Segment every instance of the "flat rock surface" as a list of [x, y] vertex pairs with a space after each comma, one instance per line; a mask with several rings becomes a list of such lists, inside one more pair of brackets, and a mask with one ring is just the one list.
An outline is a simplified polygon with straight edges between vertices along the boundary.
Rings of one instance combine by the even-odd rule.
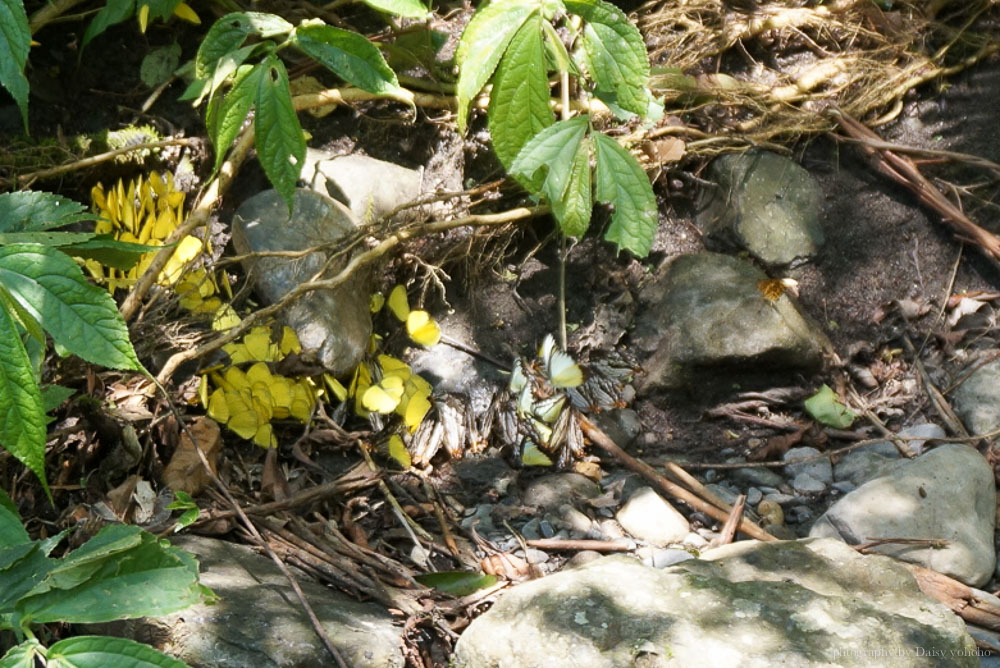
[[[288, 581], [271, 560], [242, 545], [197, 536], [183, 536], [171, 540], [174, 544], [196, 555], [200, 564], [200, 581], [218, 594], [219, 600], [215, 605], [199, 604], [173, 615], [101, 625], [100, 632], [129, 637], [147, 643], [197, 668], [323, 668], [334, 665], [333, 660], [314, 631]], [[333, 643], [350, 666], [378, 668], [402, 668], [404, 662], [400, 647], [401, 629], [393, 625], [392, 617], [379, 605], [359, 602], [339, 592], [316, 583], [296, 571], [292, 571]]]
[[839, 538], [851, 544], [858, 544], [879, 538], [939, 539], [949, 542], [942, 548], [932, 548], [925, 545], [886, 544], [875, 547], [875, 551], [924, 566], [974, 586], [981, 586], [990, 578], [996, 566], [994, 535], [996, 493], [992, 469], [978, 451], [966, 445], [948, 444], [939, 447], [916, 459], [902, 462], [879, 477], [871, 480], [846, 495], [818, 519], [810, 531], [810, 536]]
[[512, 589], [463, 633], [457, 645], [454, 661], [457, 668], [620, 668], [630, 666], [680, 667], [719, 666], [940, 666], [943, 655], [951, 666], [978, 666], [974, 645], [960, 620], [948, 610], [922, 593], [904, 567], [880, 556], [862, 556], [837, 541], [759, 543], [750, 541], [727, 546], [660, 571], [623, 556], [606, 557]]

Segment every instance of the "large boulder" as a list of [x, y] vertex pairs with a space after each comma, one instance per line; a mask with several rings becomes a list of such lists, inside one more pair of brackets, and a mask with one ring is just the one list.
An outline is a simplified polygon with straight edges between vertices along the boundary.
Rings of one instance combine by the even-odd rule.
[[810, 536], [837, 538], [854, 545], [882, 538], [924, 539], [946, 541], [945, 545], [890, 543], [876, 546], [873, 550], [938, 571], [975, 587], [986, 584], [996, 568], [994, 541], [996, 493], [992, 468], [977, 450], [967, 445], [949, 444], [939, 447], [915, 459], [902, 462], [844, 496], [818, 519], [810, 531]]
[[647, 305], [637, 320], [632, 339], [638, 349], [650, 355], [642, 364], [646, 374], [639, 379], [640, 390], [677, 389], [694, 382], [703, 382], [705, 372], [721, 372], [730, 378], [736, 374], [785, 370], [815, 371], [822, 367], [825, 354], [832, 349], [828, 339], [815, 324], [801, 313], [786, 293], [773, 301], [763, 295], [758, 283], [768, 277], [751, 263], [741, 259], [713, 253], [698, 253], [676, 257], [642, 290], [641, 299]]
[[[285, 200], [274, 190], [263, 191], [242, 203], [233, 218], [233, 242], [238, 252], [246, 255], [256, 252], [279, 251], [299, 251], [319, 247], [324, 248], [300, 257], [250, 257], [243, 263], [260, 298], [268, 304], [278, 301], [299, 285], [321, 274], [324, 278], [334, 275], [346, 265], [348, 259], [345, 255], [330, 263], [331, 254], [344, 249], [337, 247], [358, 230], [354, 217], [344, 206], [327, 196], [308, 189], [298, 189], [295, 194], [293, 211], [290, 216]], [[371, 280], [367, 272], [362, 271], [335, 288], [313, 291], [297, 299], [282, 312], [283, 321], [295, 330], [304, 350], [315, 354], [323, 365], [336, 376], [346, 375], [356, 367], [366, 350], [372, 328], [370, 309]]]
[[580, 567], [515, 587], [466, 629], [457, 644], [453, 662], [457, 668], [586, 668], [738, 666], [745, 668], [777, 666], [939, 666], [942, 655], [948, 657], [948, 666], [976, 666], [975, 647], [961, 620], [942, 605], [924, 595], [904, 567], [882, 556], [863, 556], [835, 540], [812, 540], [769, 543], [749, 541], [726, 546], [660, 571], [630, 558], [622, 556], [603, 557]]

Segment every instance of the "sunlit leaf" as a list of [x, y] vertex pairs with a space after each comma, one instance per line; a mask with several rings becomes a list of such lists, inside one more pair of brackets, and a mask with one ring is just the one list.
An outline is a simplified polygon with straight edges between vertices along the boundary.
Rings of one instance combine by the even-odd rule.
[[612, 220], [604, 239], [616, 243], [620, 249], [628, 250], [640, 258], [649, 254], [658, 222], [656, 199], [648, 177], [639, 162], [615, 140], [601, 133], [593, 133], [596, 162], [596, 196], [598, 200], [613, 206]]
[[415, 576], [416, 580], [424, 585], [455, 596], [466, 596], [480, 589], [493, 586], [497, 580], [496, 576], [473, 572], [461, 571], [440, 571], [438, 572], [422, 574]]
[[290, 212], [293, 208], [294, 194], [306, 151], [306, 143], [290, 95], [287, 74], [283, 62], [271, 53], [262, 64], [264, 70], [260, 78], [256, 102], [255, 139], [259, 160], [268, 178], [285, 201]]
[[815, 394], [805, 400], [804, 405], [807, 412], [819, 422], [828, 426], [839, 429], [848, 429], [857, 417], [855, 413], [839, 401], [838, 397], [828, 385], [824, 384]]
[[410, 97], [399, 87], [396, 75], [385, 61], [381, 53], [373, 43], [358, 33], [317, 22], [308, 22], [298, 27], [295, 34], [295, 43], [302, 51], [347, 82], [371, 93], [406, 98]]

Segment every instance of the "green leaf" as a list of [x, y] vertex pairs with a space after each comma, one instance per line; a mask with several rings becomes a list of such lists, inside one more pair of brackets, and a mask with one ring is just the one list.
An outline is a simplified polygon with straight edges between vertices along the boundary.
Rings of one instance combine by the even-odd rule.
[[638, 30], [618, 7], [602, 0], [566, 0], [565, 5], [568, 11], [580, 15], [586, 22], [583, 35], [583, 44], [589, 72], [598, 88], [614, 93], [619, 106], [645, 118], [649, 104], [649, 64], [645, 44]]
[[112, 26], [122, 22], [134, 15], [135, 11], [135, 0], [108, 0], [87, 27], [82, 39], [81, 48], [85, 48], [91, 40]]
[[238, 75], [233, 87], [219, 104], [217, 113], [213, 113], [215, 101], [210, 104], [207, 118], [209, 131], [215, 148], [215, 161], [213, 172], [217, 171], [222, 164], [230, 147], [243, 126], [257, 97], [261, 77], [264, 71], [263, 65], [257, 65], [242, 76]]
[[561, 199], [570, 181], [573, 164], [580, 144], [583, 140], [588, 128], [589, 120], [588, 116], [579, 116], [570, 120], [558, 122], [541, 131], [525, 144], [510, 168], [511, 174], [520, 178], [529, 190], [536, 195], [544, 195], [550, 202]]
[[325, 67], [353, 85], [374, 94], [400, 96], [404, 94], [398, 83], [396, 75], [386, 62], [378, 48], [371, 42], [360, 34], [320, 23], [306, 23], [297, 29], [295, 35], [295, 43], [298, 48]]
[[140, 68], [140, 79], [149, 87], [156, 87], [168, 80], [178, 67], [180, 61], [181, 51], [180, 45], [176, 41], [172, 44], [154, 49], [143, 58]]
[[88, 240], [67, 245], [59, 244], [60, 250], [74, 257], [96, 260], [103, 265], [122, 270], [128, 270], [137, 264], [146, 253], [162, 250], [163, 246], [154, 246], [120, 241], [107, 234], [91, 234]]
[[40, 389], [44, 409], [46, 413], [54, 410], [76, 393], [75, 389], [54, 384], [45, 384]]
[[183, 510], [182, 515], [177, 519], [174, 531], [177, 532], [196, 521], [200, 513], [200, 509], [189, 494], [178, 490], [175, 494], [175, 500], [165, 507], [170, 510]]
[[0, 286], [51, 335], [54, 341], [86, 361], [117, 369], [143, 370], [129, 340], [125, 323], [108, 293], [87, 282], [78, 265], [62, 252], [36, 244], [18, 244], [0, 248]]
[[129, 639], [104, 636], [78, 636], [61, 640], [47, 649], [47, 660], [62, 668], [187, 668], [187, 664], [145, 645]]
[[304, 136], [292, 103], [286, 70], [280, 60], [272, 54], [261, 64], [264, 68], [259, 83], [256, 104], [257, 112], [255, 122], [256, 143], [258, 159], [270, 181], [292, 210], [294, 194], [306, 149]]
[[564, 235], [579, 238], [583, 236], [589, 226], [593, 207], [590, 157], [591, 153], [591, 141], [585, 140], [580, 142], [573, 160], [566, 189], [561, 198], [549, 201], [553, 212]]
[[480, 573], [463, 571], [443, 571], [423, 574], [415, 576], [415, 580], [424, 585], [455, 596], [465, 596], [483, 588], [493, 586], [497, 580], [495, 576]]
[[367, 5], [373, 9], [405, 18], [420, 19], [425, 18], [428, 14], [428, 8], [419, 0], [361, 0]]
[[476, 12], [463, 32], [455, 57], [456, 64], [461, 68], [456, 91], [458, 100], [458, 127], [460, 134], [465, 132], [469, 107], [472, 101], [490, 78], [513, 37], [530, 15], [538, 10], [540, 4], [535, 0], [496, 0], [480, 7]]
[[553, 123], [553, 114], [549, 106], [550, 97], [541, 28], [543, 22], [539, 14], [533, 14], [524, 23], [511, 40], [496, 71], [487, 119], [494, 149], [501, 163], [509, 169], [522, 148], [533, 136]]
[[137, 0], [137, 9], [141, 9], [144, 5], [149, 7], [148, 19], [150, 22], [155, 19], [159, 19], [164, 22], [170, 19], [177, 5], [180, 4], [181, 0]]
[[839, 429], [847, 429], [852, 425], [857, 416], [849, 408], [839, 401], [838, 397], [828, 385], [824, 384], [817, 393], [805, 400], [804, 405], [807, 412], [819, 422], [828, 426]]
[[264, 38], [274, 37], [290, 32], [293, 28], [292, 24], [275, 15], [255, 12], [235, 12], [218, 19], [209, 30], [201, 44], [195, 58], [195, 77], [203, 80], [214, 72], [217, 61], [242, 46], [247, 37], [254, 34]]
[[36, 657], [41, 656], [41, 647], [38, 641], [33, 639], [29, 639], [16, 646], [11, 648], [0, 660], [0, 668], [34, 668], [36, 664]]
[[100, 546], [77, 559], [76, 553], [87, 549], [87, 544], [67, 557], [70, 568], [55, 569], [30, 593], [17, 603], [17, 611], [33, 623], [61, 621], [72, 623], [95, 623], [146, 616], [160, 616], [173, 613], [203, 600], [203, 590], [197, 580], [197, 562], [189, 555], [137, 527], [122, 525], [108, 525], [91, 540], [100, 542]]
[[45, 478], [44, 454], [46, 438], [46, 428], [44, 410], [39, 388], [31, 367], [31, 363], [14, 323], [6, 309], [0, 307], [0, 444], [37, 476], [48, 494], [48, 488]]
[[[4, 494], [6, 502], [0, 505], [0, 545], [7, 547], [30, 542], [30, 538], [25, 530], [15, 508], [9, 498]], [[2, 562], [0, 562], [0, 568], [3, 568]]]
[[29, 84], [24, 72], [30, 47], [31, 35], [23, 0], [0, 0], [0, 84], [8, 91], [20, 110], [26, 133], [28, 128], [28, 112]]
[[33, 588], [44, 578], [54, 562], [45, 555], [39, 543], [29, 541], [4, 549], [0, 549], [0, 614], [14, 612], [16, 602]]
[[645, 257], [650, 251], [658, 220], [656, 201], [648, 176], [636, 159], [613, 139], [601, 133], [593, 133], [596, 159], [596, 200], [613, 206], [612, 220], [604, 239], [617, 244], [618, 248], [628, 250], [638, 257]]
[[0, 194], [0, 233], [16, 233], [41, 231], [82, 221], [96, 220], [97, 216], [87, 212], [85, 206], [73, 200], [50, 193], [38, 191], [20, 191]]
[[[0, 488], [0, 508], [5, 508], [16, 517], [18, 517], [18, 512], [16, 506], [12, 500], [2, 488]], [[4, 544], [1, 541], [0, 544]]]

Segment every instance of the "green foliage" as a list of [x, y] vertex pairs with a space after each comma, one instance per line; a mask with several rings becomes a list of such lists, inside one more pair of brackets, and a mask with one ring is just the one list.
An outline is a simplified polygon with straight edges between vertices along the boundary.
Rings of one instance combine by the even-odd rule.
[[[543, 195], [551, 204], [553, 212], [564, 234], [571, 236], [581, 236], [589, 226], [594, 200], [613, 205], [612, 219], [605, 238], [640, 257], [648, 255], [657, 223], [656, 202], [648, 178], [636, 159], [611, 138], [589, 128], [589, 116], [585, 115], [557, 123], [540, 132], [527, 142], [510, 167], [511, 174], [521, 179], [531, 191]], [[595, 165], [593, 180], [596, 184], [596, 193], [592, 189], [591, 162]]]
[[7, 496], [0, 492], [0, 630], [8, 629], [27, 639], [7, 652], [0, 660], [0, 668], [32, 668], [36, 657], [43, 658], [49, 665], [102, 668], [150, 667], [181, 668], [184, 664], [149, 647], [126, 639], [86, 636], [64, 639], [46, 649], [30, 630], [33, 624], [54, 622], [93, 623], [174, 613], [198, 602], [212, 600], [213, 594], [198, 583], [198, 564], [191, 555], [134, 526], [108, 525], [86, 543], [61, 559], [52, 559], [49, 554], [62, 538], [62, 534], [48, 541], [31, 541]]
[[415, 579], [424, 585], [455, 596], [466, 596], [480, 589], [492, 586], [498, 581], [495, 576], [481, 573], [462, 571], [443, 571], [417, 575]]
[[[589, 115], [554, 124], [550, 96], [550, 71], [579, 76], [589, 93], [605, 101], [619, 115], [653, 118], [662, 110], [649, 91], [649, 65], [642, 37], [620, 9], [602, 0], [494, 0], [478, 9], [463, 34], [455, 57], [461, 69], [457, 89], [459, 130], [465, 131], [469, 109], [475, 96], [492, 80], [487, 118], [495, 152], [507, 170], [533, 193], [547, 199], [564, 235], [581, 237], [589, 227], [594, 200], [613, 206], [612, 221], [605, 238], [641, 257], [649, 253], [657, 221], [655, 197], [648, 179], [638, 162], [612, 139], [592, 129]], [[555, 28], [568, 12], [582, 21], [565, 20], [563, 26], [570, 36], [565, 44]]]
[[158, 19], [166, 22], [183, 0], [107, 0], [106, 4], [101, 9], [88, 26], [82, 39], [81, 48], [85, 47], [96, 37], [104, 32], [109, 28], [125, 21], [138, 14], [140, 28], [144, 31], [149, 19]]
[[382, 12], [399, 16], [404, 18], [421, 19], [426, 18], [428, 14], [428, 8], [419, 0], [361, 0], [367, 5], [377, 10]]
[[804, 405], [807, 412], [820, 423], [839, 429], [848, 429], [857, 417], [848, 407], [841, 403], [831, 388], [824, 384], [818, 392], [804, 401]]
[[[255, 140], [259, 160], [269, 179], [291, 208], [294, 189], [305, 153], [305, 140], [291, 100], [287, 74], [276, 54], [283, 48], [295, 48], [349, 83], [373, 94], [411, 102], [412, 96], [400, 87], [396, 76], [376, 46], [361, 35], [313, 20], [296, 27], [276, 15], [253, 12], [235, 12], [221, 18], [210, 28], [195, 58], [195, 81], [186, 96], [209, 100], [205, 122], [216, 150], [215, 170], [221, 166], [226, 152], [251, 111], [255, 110], [254, 122]], [[245, 44], [252, 37], [261, 41]]]
[[170, 510], [183, 510], [182, 514], [177, 520], [173, 531], [177, 532], [196, 521], [200, 513], [199, 508], [190, 495], [183, 491], [175, 491], [175, 500], [165, 507]]
[[127, 327], [109, 294], [88, 282], [77, 264], [65, 252], [90, 244], [79, 253], [88, 257], [93, 250], [129, 267], [141, 256], [134, 247], [93, 234], [50, 231], [53, 227], [91, 219], [80, 204], [49, 193], [25, 191], [0, 195], [0, 416], [0, 444], [38, 476], [48, 493], [44, 465], [46, 407], [63, 393], [44, 400], [39, 387], [38, 365], [32, 362], [21, 331], [28, 333], [29, 346], [40, 351], [46, 332], [58, 346], [92, 363], [119, 369], [143, 370], [129, 340]]
[[28, 106], [29, 84], [24, 72], [30, 46], [31, 36], [27, 17], [22, 0], [0, 0], [0, 83], [10, 94], [18, 106], [26, 132], [28, 127]]

